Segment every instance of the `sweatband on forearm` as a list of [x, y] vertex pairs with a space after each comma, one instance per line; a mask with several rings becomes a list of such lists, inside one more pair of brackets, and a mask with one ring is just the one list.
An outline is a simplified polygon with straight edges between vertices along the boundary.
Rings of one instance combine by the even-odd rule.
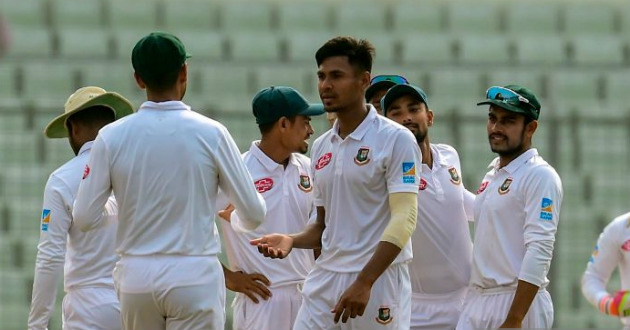
[[389, 203], [391, 214], [391, 219], [382, 236], [380, 241], [385, 241], [394, 244], [402, 249], [408, 241], [415, 229], [417, 220], [417, 194], [411, 193], [394, 193], [389, 195]]

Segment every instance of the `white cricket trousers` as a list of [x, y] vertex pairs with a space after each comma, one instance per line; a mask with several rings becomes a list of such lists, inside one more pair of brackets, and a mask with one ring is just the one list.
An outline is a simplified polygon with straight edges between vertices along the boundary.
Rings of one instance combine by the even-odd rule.
[[[464, 309], [457, 325], [457, 330], [490, 329], [497, 329], [505, 320], [512, 303], [516, 289], [512, 287], [502, 287], [490, 289], [482, 289], [471, 287], [468, 292], [464, 304]], [[553, 304], [549, 292], [545, 289], [540, 289], [536, 295], [522, 323], [522, 329], [549, 329], [552, 327], [554, 315]]]
[[467, 288], [455, 292], [446, 294], [424, 294], [412, 293], [411, 310], [411, 330], [438, 329], [446, 329], [450, 330], [455, 329], [462, 311]]
[[411, 286], [408, 267], [407, 263], [398, 263], [388, 267], [373, 285], [370, 297], [363, 316], [348, 319], [348, 323], [334, 323], [334, 315], [331, 311], [345, 291], [354, 281], [359, 273], [343, 273], [327, 271], [317, 266], [310, 272], [305, 281], [302, 293], [303, 300], [293, 330], [409, 330], [411, 307]]
[[63, 298], [62, 307], [62, 330], [120, 330], [122, 327], [119, 304], [114, 287], [96, 286], [94, 287], [85, 287], [70, 289]]
[[278, 286], [280, 287], [270, 288], [272, 295], [267, 301], [259, 298], [259, 303], [255, 303], [244, 294], [237, 293], [232, 305], [233, 309], [233, 330], [292, 330], [296, 317], [302, 301], [301, 291], [302, 283], [296, 284]]
[[151, 256], [123, 256], [114, 268], [114, 279], [120, 303], [123, 330], [223, 330], [225, 321], [225, 285], [222, 267], [216, 256], [185, 256], [153, 255]]

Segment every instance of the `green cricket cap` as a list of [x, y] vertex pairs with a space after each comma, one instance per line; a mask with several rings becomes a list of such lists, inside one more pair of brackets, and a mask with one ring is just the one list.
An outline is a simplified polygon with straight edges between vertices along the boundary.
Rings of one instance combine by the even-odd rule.
[[297, 115], [312, 116], [323, 115], [325, 111], [322, 104], [313, 104], [308, 102], [296, 89], [285, 86], [271, 86], [258, 92], [253, 99], [252, 103], [253, 113], [256, 119], [256, 124], [265, 124], [272, 123], [283, 117], [288, 117]]
[[171, 34], [163, 32], [153, 32], [138, 41], [132, 51], [132, 64], [135, 71], [140, 77], [147, 78], [153, 78], [160, 77], [169, 72], [175, 69], [180, 68], [191, 55], [187, 53], [184, 45], [179, 38]]

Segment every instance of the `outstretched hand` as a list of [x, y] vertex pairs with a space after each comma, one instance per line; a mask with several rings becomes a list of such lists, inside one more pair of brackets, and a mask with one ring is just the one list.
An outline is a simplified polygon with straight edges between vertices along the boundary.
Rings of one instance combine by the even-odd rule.
[[271, 235], [266, 235], [260, 238], [251, 240], [250, 243], [252, 245], [257, 246], [259, 252], [266, 257], [273, 258], [285, 258], [291, 251], [293, 247], [293, 238], [287, 235], [281, 234], [269, 234]]

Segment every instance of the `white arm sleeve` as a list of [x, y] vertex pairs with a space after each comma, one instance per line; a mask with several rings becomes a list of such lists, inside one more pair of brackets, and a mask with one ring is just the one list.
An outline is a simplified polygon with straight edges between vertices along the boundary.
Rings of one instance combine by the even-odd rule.
[[613, 223], [610, 223], [603, 231], [600, 235], [597, 243], [583, 275], [581, 285], [582, 293], [590, 303], [597, 307], [601, 299], [609, 293], [606, 290], [606, 286], [614, 270], [619, 264], [622, 257], [618, 248], [621, 245], [617, 237], [620, 232], [618, 228], [614, 228]]
[[467, 220], [470, 222], [474, 222], [474, 204], [476, 196], [476, 195], [464, 188], [463, 191], [463, 195], [464, 209], [466, 216]]
[[111, 195], [112, 189], [108, 155], [106, 145], [99, 134], [93, 144], [87, 170], [80, 185], [74, 205], [73, 216], [74, 221], [81, 231], [88, 231], [100, 227], [103, 219], [103, 215], [106, 204]]
[[266, 205], [262, 196], [257, 192], [252, 178], [244, 163], [240, 154], [238, 148], [226, 128], [222, 135], [222, 140], [218, 142], [216, 155], [219, 172], [219, 185], [221, 190], [227, 195], [228, 199], [234, 206], [238, 217], [232, 217], [234, 220], [230, 222], [234, 230], [241, 232], [245, 232], [253, 230], [259, 226], [264, 219], [266, 212]]
[[44, 194], [43, 208], [40, 229], [40, 237], [35, 267], [33, 288], [28, 325], [28, 330], [42, 330], [46, 329], [54, 308], [57, 292], [58, 284], [62, 276], [66, 250], [67, 237], [72, 221], [70, 211], [71, 204], [65, 202], [62, 193], [64, 182], [51, 176], [47, 183]]

